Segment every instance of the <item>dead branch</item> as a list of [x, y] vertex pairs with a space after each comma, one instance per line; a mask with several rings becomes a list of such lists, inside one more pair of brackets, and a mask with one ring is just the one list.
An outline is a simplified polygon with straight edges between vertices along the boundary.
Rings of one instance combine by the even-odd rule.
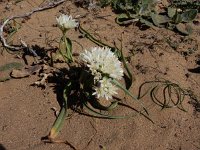
[[[64, 2], [66, 0], [58, 0], [60, 1], [55, 1], [51, 2], [44, 6], [36, 8], [31, 11], [21, 15], [11, 16], [6, 19], [2, 24], [1, 26], [0, 24], [0, 41], [1, 41], [3, 46], [6, 48], [13, 50], [17, 50], [26, 49], [30, 50], [30, 52], [32, 52], [32, 48], [31, 50], [27, 45], [28, 44], [23, 44], [26, 42], [21, 42], [21, 45], [19, 46], [12, 46], [8, 44], [7, 44], [6, 40], [3, 35], [5, 25], [10, 21], [14, 19], [21, 18], [29, 17], [30, 16], [34, 13], [37, 12], [42, 11], [53, 8]], [[34, 52], [33, 54], [35, 55]]]

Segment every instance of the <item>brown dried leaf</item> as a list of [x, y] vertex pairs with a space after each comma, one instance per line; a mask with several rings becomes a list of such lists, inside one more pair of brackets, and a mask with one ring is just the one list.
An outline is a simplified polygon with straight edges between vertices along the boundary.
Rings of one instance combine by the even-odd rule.
[[18, 69], [13, 69], [11, 73], [11, 77], [16, 78], [22, 78], [27, 77], [33, 74], [33, 73], [40, 72], [38, 71], [42, 68], [41, 67], [40, 65], [34, 65], [36, 66], [32, 66], [26, 69], [16, 70]]
[[44, 87], [45, 89], [46, 85], [46, 79], [51, 75], [53, 75], [51, 73], [45, 74], [47, 73], [44, 73], [42, 79], [39, 81], [37, 81], [33, 84], [39, 86], [40, 87]]
[[11, 77], [16, 78], [22, 78], [30, 76], [30, 73], [26, 70], [25, 69], [21, 70], [13, 69], [11, 73]]
[[32, 66], [27, 69], [27, 71], [31, 74], [39, 72], [42, 68], [42, 66], [40, 65], [34, 65], [36, 66]]

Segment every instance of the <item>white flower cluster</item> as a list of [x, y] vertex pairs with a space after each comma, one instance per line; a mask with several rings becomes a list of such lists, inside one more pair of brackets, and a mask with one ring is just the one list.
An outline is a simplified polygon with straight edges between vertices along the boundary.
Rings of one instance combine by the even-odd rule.
[[78, 22], [74, 19], [73, 19], [71, 15], [70, 16], [62, 14], [57, 18], [56, 19], [60, 29], [63, 31], [64, 30], [69, 30], [70, 28], [74, 28], [78, 26]]
[[110, 79], [106, 77], [102, 77], [104, 78], [98, 81], [98, 85], [94, 87], [95, 92], [92, 94], [97, 96], [97, 98], [104, 97], [107, 99], [105, 100], [112, 99], [112, 95], [117, 94], [117, 87], [115, 86], [111, 83], [111, 79]]
[[[110, 48], [106, 47], [100, 48], [102, 47], [94, 47], [89, 50], [90, 51], [85, 50], [85, 53], [82, 53], [81, 56], [82, 60], [86, 63], [89, 68], [94, 76], [97, 76], [97, 80], [99, 76], [100, 75], [105, 74], [112, 78], [117, 79], [121, 79], [123, 75], [123, 70], [121, 66], [121, 63], [111, 50]], [[101, 79], [101, 76], [100, 77]]]
[[89, 50], [90, 51], [85, 50], [85, 52], [80, 55], [82, 60], [86, 63], [92, 73], [92, 74], [94, 77], [95, 83], [98, 85], [94, 87], [95, 91], [95, 92], [92, 94], [97, 95], [98, 98], [103, 97], [104, 97], [107, 99], [112, 98], [112, 95], [117, 94], [116, 90], [118, 89], [111, 83], [112, 78], [113, 79], [117, 79], [119, 80], [122, 78], [123, 74], [123, 70], [121, 64], [121, 63], [111, 50], [110, 48], [106, 47], [100, 48], [102, 47], [94, 47]]

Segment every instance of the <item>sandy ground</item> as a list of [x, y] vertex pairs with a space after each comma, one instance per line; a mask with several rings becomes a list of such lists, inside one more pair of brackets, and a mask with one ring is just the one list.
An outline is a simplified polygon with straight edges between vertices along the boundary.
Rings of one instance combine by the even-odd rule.
[[[181, 87], [191, 89], [198, 97], [200, 88], [199, 84], [200, 79], [199, 70], [197, 62], [200, 58], [199, 43], [200, 45], [200, 31], [197, 26], [194, 33], [188, 37], [182, 36], [174, 32], [164, 29], [154, 29], [141, 30], [136, 26], [121, 27], [115, 23], [115, 14], [108, 8], [94, 11], [90, 11], [77, 7], [70, 2], [66, 2], [55, 8], [36, 13], [29, 18], [24, 20], [20, 19], [16, 20], [21, 24], [21, 27], [12, 39], [14, 44], [19, 44], [19, 38], [23, 39], [29, 45], [37, 46], [41, 49], [45, 50], [58, 47], [58, 40], [61, 35], [59, 29], [55, 26], [56, 22], [55, 18], [62, 13], [70, 14], [73, 16], [81, 15], [80, 21], [83, 27], [92, 34], [112, 45], [114, 40], [119, 47], [121, 34], [123, 31], [123, 50], [126, 56], [130, 56], [130, 61], [129, 65], [134, 76], [135, 80], [130, 91], [136, 95], [139, 87], [143, 82], [153, 80], [157, 76], [179, 84]], [[199, 105], [191, 105], [194, 101], [186, 97], [183, 103], [183, 107], [188, 111], [184, 112], [176, 108], [160, 110], [160, 106], [154, 105], [149, 109], [150, 117], [155, 123], [153, 124], [145, 118], [138, 115], [133, 118], [118, 120], [110, 120], [93, 118], [83, 115], [77, 113], [73, 113], [70, 119], [66, 119], [65, 124], [58, 138], [64, 140], [68, 140], [77, 150], [99, 150], [101, 149], [112, 150], [200, 150], [200, 115], [198, 111]], [[0, 83], [0, 150], [52, 150], [50, 149], [69, 150], [73, 148], [65, 144], [46, 144], [41, 142], [41, 138], [47, 135], [55, 119], [53, 108], [59, 109], [58, 98], [58, 94], [54, 89], [55, 84], [49, 83], [45, 89], [43, 89], [30, 85], [41, 78], [36, 75], [19, 79], [13, 79]], [[34, 1], [28, 0], [14, 4], [14, 1], [0, 1], [0, 19], [17, 14], [22, 14], [38, 6], [43, 0]], [[12, 62], [22, 62], [25, 66], [25, 61], [20, 57], [21, 53], [9, 54], [1, 46], [2, 55], [0, 55], [0, 66]], [[85, 49], [95, 45], [85, 38], [79, 38], [80, 34], [78, 31], [70, 30], [68, 35], [71, 39], [80, 43]], [[134, 105], [128, 97], [122, 93], [117, 96], [130, 106]], [[123, 115], [130, 112], [128, 110], [118, 107], [114, 113]], [[26, 55], [27, 66], [30, 66], [34, 61], [33, 57]], [[176, 51], [168, 44], [166, 39], [170, 39], [173, 44], [178, 44]], [[74, 44], [74, 52], [81, 52], [82, 50], [78, 44]], [[146, 96], [143, 101], [147, 104], [152, 104], [150, 97]], [[196, 71], [190, 71], [187, 69], [193, 69], [196, 68]], [[132, 56], [131, 52], [136, 54]]]

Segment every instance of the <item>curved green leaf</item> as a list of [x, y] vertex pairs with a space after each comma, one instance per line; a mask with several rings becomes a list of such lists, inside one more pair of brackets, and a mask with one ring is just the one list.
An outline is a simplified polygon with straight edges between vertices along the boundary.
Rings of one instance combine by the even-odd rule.
[[182, 18], [181, 13], [180, 15], [177, 11], [173, 18], [174, 23], [177, 24], [182, 22]]
[[198, 13], [199, 12], [195, 9], [192, 9], [188, 10], [184, 12], [181, 14], [182, 20], [182, 21], [187, 22], [189, 22], [195, 19]]
[[68, 82], [66, 87], [65, 88], [63, 92], [63, 100], [64, 98], [63, 102], [60, 112], [52, 127], [48, 136], [48, 139], [51, 141], [56, 137], [61, 129], [65, 119], [67, 112], [68, 107], [67, 106], [67, 98], [68, 100], [67, 96], [70, 94], [71, 88], [71, 82]]
[[171, 18], [173, 18], [176, 13], [177, 9], [178, 8], [168, 7], [167, 10], [168, 16]]
[[169, 22], [169, 18], [166, 16], [153, 13], [151, 13], [151, 17], [153, 21], [153, 22], [156, 26], [161, 27], [162, 25], [163, 24]]
[[112, 83], [122, 90], [134, 100], [138, 102], [139, 102], [139, 103], [145, 111], [148, 115], [148, 112], [141, 101], [139, 101], [139, 99], [131, 94], [130, 92], [117, 81], [114, 79], [110, 81], [112, 82]]
[[180, 23], [176, 25], [176, 29], [181, 33], [187, 35], [191, 34], [192, 32], [192, 27], [188, 24], [187, 24]]

